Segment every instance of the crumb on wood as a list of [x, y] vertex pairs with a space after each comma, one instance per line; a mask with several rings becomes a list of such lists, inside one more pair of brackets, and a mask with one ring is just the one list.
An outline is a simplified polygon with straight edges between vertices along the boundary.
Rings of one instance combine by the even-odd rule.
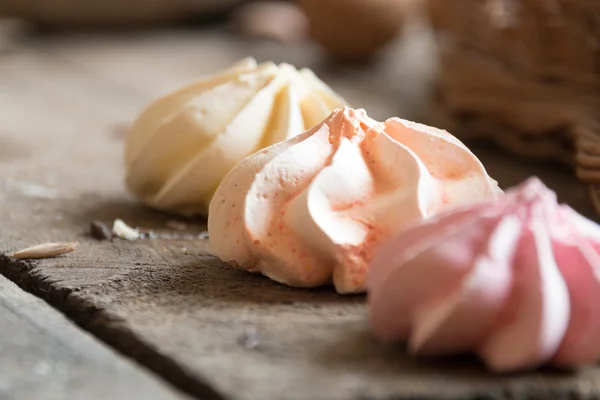
[[51, 242], [37, 245], [13, 252], [10, 256], [15, 259], [38, 259], [55, 257], [75, 251], [78, 245], [78, 242]]
[[90, 225], [90, 235], [94, 238], [98, 240], [108, 240], [112, 239], [112, 234], [108, 227], [102, 221], [94, 220]]
[[139, 239], [141, 235], [138, 228], [135, 229], [126, 224], [123, 220], [119, 219], [115, 219], [113, 224], [112, 233], [118, 237], [126, 240], [133, 241]]
[[256, 328], [249, 328], [251, 329], [246, 329], [243, 333], [238, 336], [237, 342], [242, 346], [248, 349], [252, 350], [257, 349], [260, 345], [260, 339]]

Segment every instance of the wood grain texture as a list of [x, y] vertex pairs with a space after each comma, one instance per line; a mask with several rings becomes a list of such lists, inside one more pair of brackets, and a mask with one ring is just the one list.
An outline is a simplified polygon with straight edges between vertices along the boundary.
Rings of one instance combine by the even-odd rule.
[[[355, 105], [366, 107], [375, 118], [411, 114], [425, 76], [418, 75], [430, 68], [402, 64], [403, 55], [392, 54], [368, 72], [342, 69], [336, 76], [320, 63], [312, 49], [241, 43], [212, 32], [194, 34], [167, 33], [149, 38], [79, 38], [30, 41], [0, 61], [0, 227], [0, 253], [46, 241], [79, 240], [78, 251], [63, 257], [35, 262], [16, 262], [0, 257], [0, 272], [26, 289], [42, 296], [85, 328], [126, 354], [133, 357], [184, 390], [203, 399], [261, 400], [266, 399], [589, 399], [600, 396], [600, 368], [587, 368], [570, 375], [547, 371], [515, 376], [491, 376], [473, 359], [455, 359], [425, 363], [408, 358], [402, 346], [381, 344], [370, 335], [363, 296], [339, 296], [330, 289], [308, 290], [291, 289], [263, 278], [232, 270], [211, 255], [209, 241], [177, 239], [99, 242], [88, 235], [90, 221], [99, 220], [110, 224], [117, 217], [134, 226], [175, 233], [166, 223], [174, 217], [141, 207], [122, 190], [122, 129], [151, 97], [198, 74], [219, 69], [248, 54], [312, 67]], [[481, 145], [475, 150], [503, 187], [517, 183], [534, 172], [559, 191], [559, 196], [587, 214], [592, 209], [582, 187], [565, 171], [550, 166], [522, 163]], [[185, 221], [189, 232], [198, 233], [206, 229], [202, 221]], [[395, 63], [401, 81], [391, 89], [388, 85]]]
[[75, 326], [61, 314], [43, 301], [23, 291], [5, 278], [0, 277], [0, 324], [2, 331], [0, 338], [0, 398], [4, 400], [15, 399], [39, 399], [52, 400], [89, 398], [94, 399], [140, 398], [151, 400], [183, 399], [188, 397], [176, 392], [154, 376], [144, 371]]

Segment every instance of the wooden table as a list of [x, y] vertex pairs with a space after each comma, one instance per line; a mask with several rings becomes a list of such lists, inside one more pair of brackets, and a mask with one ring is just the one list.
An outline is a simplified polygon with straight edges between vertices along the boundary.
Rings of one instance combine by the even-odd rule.
[[[408, 359], [402, 346], [380, 344], [369, 332], [363, 296], [337, 296], [331, 289], [301, 290], [288, 288], [263, 278], [232, 270], [213, 257], [207, 240], [169, 239], [97, 241], [88, 235], [90, 222], [98, 219], [110, 225], [115, 218], [121, 218], [131, 225], [173, 234], [168, 222], [177, 218], [141, 207], [123, 190], [122, 143], [127, 125], [152, 98], [199, 75], [221, 69], [247, 55], [311, 67], [354, 105], [367, 108], [373, 117], [424, 117], [419, 108], [432, 67], [429, 38], [425, 32], [414, 33], [409, 42], [400, 42], [371, 67], [333, 69], [311, 45], [290, 46], [236, 40], [217, 30], [116, 35], [80, 35], [68, 37], [21, 36], [0, 52], [0, 253], [48, 241], [80, 241], [79, 251], [62, 257], [34, 262], [17, 262], [0, 255], [0, 399], [257, 399], [591, 399], [600, 397], [600, 368], [587, 368], [572, 374], [545, 371], [513, 376], [492, 376], [471, 358], [424, 362]], [[473, 148], [504, 188], [536, 173], [558, 190], [560, 197], [588, 215], [594, 215], [585, 190], [568, 172], [551, 166], [521, 162], [483, 145]], [[185, 221], [187, 233], [196, 235], [206, 229], [203, 221]]]

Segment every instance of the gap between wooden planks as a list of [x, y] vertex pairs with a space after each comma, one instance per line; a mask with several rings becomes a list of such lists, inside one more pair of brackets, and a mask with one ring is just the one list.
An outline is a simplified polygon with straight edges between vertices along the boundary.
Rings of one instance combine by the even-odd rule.
[[0, 398], [7, 400], [30, 399], [101, 399], [140, 398], [156, 400], [171, 399], [184, 399], [188, 397], [177, 393], [160, 380], [144, 371], [77, 328], [61, 314], [39, 299], [25, 292], [3, 277], [0, 277], [0, 323], [2, 331], [0, 338]]
[[[124, 41], [93, 38], [40, 40], [0, 59], [0, 185], [0, 252], [52, 240], [78, 240], [81, 244], [76, 254], [28, 264], [0, 258], [0, 272], [28, 290], [41, 296], [89, 331], [127, 355], [133, 357], [188, 393], [203, 399], [481, 399], [587, 399], [600, 394], [600, 370], [591, 367], [574, 374], [539, 372], [516, 377], [497, 377], [486, 374], [478, 363], [462, 359], [424, 363], [407, 358], [402, 347], [379, 344], [369, 333], [363, 296], [338, 296], [329, 289], [297, 290], [227, 268], [212, 256], [207, 241], [164, 240], [99, 242], [86, 235], [90, 221], [98, 219], [110, 224], [116, 217], [145, 228], [163, 229], [172, 217], [142, 208], [123, 192], [121, 163], [122, 129], [152, 96], [182, 79], [222, 68], [252, 51], [274, 60], [303, 53], [309, 61], [315, 58], [311, 49], [301, 48], [295, 53], [277, 46], [241, 44], [213, 33], [155, 35], [150, 40], [136, 37]], [[586, 192], [566, 171], [516, 161], [483, 146], [476, 151], [503, 186], [514, 184], [534, 172], [560, 190], [560, 195], [587, 213]], [[358, 74], [351, 80], [339, 79], [337, 89], [351, 93]], [[186, 221], [191, 232], [205, 229], [202, 221]], [[368, 98], [362, 106], [370, 109]]]

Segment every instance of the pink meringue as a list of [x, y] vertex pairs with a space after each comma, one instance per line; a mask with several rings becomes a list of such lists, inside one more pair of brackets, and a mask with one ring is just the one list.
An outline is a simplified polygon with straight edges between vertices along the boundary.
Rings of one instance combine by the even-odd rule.
[[414, 354], [427, 356], [469, 352], [477, 354], [491, 370], [502, 372], [531, 369], [544, 364], [566, 367], [595, 363], [600, 357], [600, 226], [580, 215], [569, 207], [557, 204], [556, 195], [535, 178], [531, 178], [495, 202], [461, 207], [439, 215], [403, 232], [383, 245], [372, 263], [367, 282], [372, 325], [376, 334], [386, 340], [408, 340], [409, 350]]
[[261, 273], [281, 283], [299, 287], [313, 287], [333, 283], [339, 293], [363, 292], [367, 268], [380, 242], [409, 225], [453, 206], [494, 199], [501, 192], [477, 158], [459, 141], [447, 132], [395, 118], [380, 123], [368, 117], [364, 111], [345, 108], [334, 111], [324, 121], [303, 134], [267, 148], [245, 159], [228, 174], [218, 188], [210, 205], [208, 227], [212, 247], [216, 256], [242, 269]]

